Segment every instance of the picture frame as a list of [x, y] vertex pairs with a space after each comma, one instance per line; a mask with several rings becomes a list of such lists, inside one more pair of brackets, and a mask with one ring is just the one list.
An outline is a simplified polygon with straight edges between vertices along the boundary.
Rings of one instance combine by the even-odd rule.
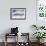
[[36, 5], [37, 15], [39, 19], [41, 19], [46, 18], [46, 3], [45, 5], [46, 1], [46, 0], [37, 0], [36, 4], [37, 3]]
[[46, 3], [45, 5], [46, 1], [46, 0], [37, 0], [36, 3], [36, 12], [37, 10], [36, 15], [36, 24], [39, 25], [37, 24], [42, 25], [44, 25], [42, 26], [46, 25], [45, 23], [46, 19]]
[[26, 8], [10, 8], [10, 19], [13, 20], [25, 20], [26, 18]]

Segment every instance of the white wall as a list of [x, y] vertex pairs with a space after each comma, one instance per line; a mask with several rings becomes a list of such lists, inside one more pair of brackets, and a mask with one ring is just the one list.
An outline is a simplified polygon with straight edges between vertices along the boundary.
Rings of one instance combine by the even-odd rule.
[[[17, 27], [15, 26], [19, 27], [19, 31], [22, 32], [30, 32], [30, 35], [32, 35], [32, 31], [33, 32], [31, 28], [32, 23], [33, 24], [36, 24], [36, 0], [0, 0], [0, 34], [1, 34], [7, 31], [8, 33], [9, 29], [8, 31], [6, 30], [12, 27]], [[10, 20], [10, 8], [26, 8], [26, 20]]]

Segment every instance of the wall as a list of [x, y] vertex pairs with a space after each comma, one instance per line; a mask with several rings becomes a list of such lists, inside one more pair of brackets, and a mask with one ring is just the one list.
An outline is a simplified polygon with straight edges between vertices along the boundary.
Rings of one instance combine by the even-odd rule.
[[[13, 27], [17, 27], [15, 26], [19, 27], [19, 32], [30, 32], [31, 37], [32, 36], [32, 32], [33, 32], [31, 28], [32, 23], [33, 24], [36, 24], [36, 0], [0, 0], [0, 34], [2, 34], [6, 32], [10, 32], [9, 28]], [[26, 20], [10, 20], [10, 8], [26, 8]]]

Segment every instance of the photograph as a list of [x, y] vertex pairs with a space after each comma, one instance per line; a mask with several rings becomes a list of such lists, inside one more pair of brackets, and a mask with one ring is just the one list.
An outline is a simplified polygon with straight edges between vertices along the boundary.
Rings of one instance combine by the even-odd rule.
[[26, 8], [10, 8], [10, 19], [13, 20], [22, 20], [26, 19]]

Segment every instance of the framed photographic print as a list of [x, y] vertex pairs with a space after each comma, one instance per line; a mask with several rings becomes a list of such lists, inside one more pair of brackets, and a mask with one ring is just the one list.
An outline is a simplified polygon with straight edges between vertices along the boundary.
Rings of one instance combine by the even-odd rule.
[[46, 18], [46, 0], [38, 0], [37, 3], [37, 14], [39, 18]]
[[42, 26], [46, 25], [46, 0], [38, 0], [36, 1], [37, 5], [36, 3], [36, 9], [37, 11], [36, 14], [37, 12], [36, 17], [36, 24], [39, 25], [44, 25]]
[[13, 20], [25, 20], [26, 18], [26, 8], [10, 8], [10, 19]]

